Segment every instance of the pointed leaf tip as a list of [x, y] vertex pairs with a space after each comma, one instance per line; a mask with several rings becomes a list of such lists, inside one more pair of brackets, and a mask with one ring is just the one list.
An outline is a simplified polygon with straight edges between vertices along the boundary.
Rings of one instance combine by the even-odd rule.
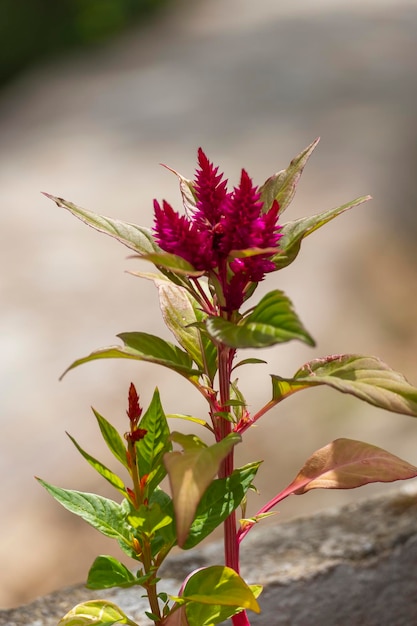
[[287, 168], [278, 172], [270, 177], [265, 182], [260, 188], [261, 196], [264, 203], [263, 211], [266, 212], [270, 209], [275, 199], [279, 205], [279, 214], [283, 213], [294, 197], [299, 180], [307, 162], [318, 143], [320, 138], [316, 138], [310, 145], [291, 161]]

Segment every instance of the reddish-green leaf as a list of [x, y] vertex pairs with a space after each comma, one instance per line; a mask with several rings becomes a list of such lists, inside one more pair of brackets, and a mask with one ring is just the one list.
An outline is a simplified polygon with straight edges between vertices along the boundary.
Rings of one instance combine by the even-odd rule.
[[205, 491], [217, 473], [221, 463], [231, 450], [242, 439], [236, 434], [231, 434], [221, 441], [209, 447], [200, 445], [196, 441], [194, 446], [191, 438], [187, 440], [187, 447], [183, 452], [175, 451], [164, 454], [164, 461], [169, 477], [175, 513], [178, 546], [182, 547], [186, 540], [199, 503]]
[[396, 456], [379, 447], [359, 441], [344, 438], [340, 438], [318, 450], [309, 458], [292, 483], [293, 491], [297, 496], [310, 490], [319, 488], [330, 489], [350, 489], [375, 482], [390, 482], [412, 478], [417, 476], [417, 468]]
[[183, 605], [175, 609], [175, 610], [166, 617], [163, 623], [164, 626], [190, 626], [190, 625], [187, 619], [186, 612], [186, 606]]
[[296, 157], [291, 162], [288, 168], [277, 173], [272, 176], [260, 187], [261, 197], [264, 203], [263, 210], [265, 212], [269, 210], [275, 199], [279, 204], [280, 214], [286, 209], [293, 199], [296, 189], [298, 183], [304, 168], [310, 156], [319, 142], [319, 137]]
[[314, 386], [325, 385], [332, 387], [344, 393], [350, 394], [380, 408], [395, 412], [413, 416], [417, 416], [417, 388], [409, 384], [403, 375], [393, 370], [378, 358], [352, 354], [334, 355], [311, 361], [298, 370], [293, 378], [288, 379], [277, 376], [272, 376], [273, 388], [273, 401], [279, 402], [286, 397], [298, 391]]
[[[407, 462], [379, 447], [359, 441], [344, 438], [340, 438], [313, 453], [306, 462], [295, 478], [289, 485], [257, 512], [256, 517], [262, 516], [290, 495], [301, 495], [313, 489], [351, 489], [375, 482], [390, 482], [417, 477], [417, 468]], [[247, 524], [240, 529], [238, 537], [239, 542], [245, 537], [254, 524]]]

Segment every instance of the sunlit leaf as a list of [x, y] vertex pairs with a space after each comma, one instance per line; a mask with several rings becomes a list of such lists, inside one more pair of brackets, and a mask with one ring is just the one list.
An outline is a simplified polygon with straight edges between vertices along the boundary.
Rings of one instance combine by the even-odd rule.
[[156, 533], [159, 530], [171, 524], [173, 520], [172, 516], [165, 513], [156, 501], [149, 504], [144, 504], [136, 508], [132, 506], [128, 519], [133, 528], [139, 529], [150, 537]]
[[[184, 588], [182, 598], [201, 604], [225, 606], [230, 606], [241, 609], [249, 609], [257, 613], [261, 611], [253, 592], [247, 584], [233, 569], [223, 566], [210, 566], [198, 570], [190, 576]], [[187, 614], [190, 619], [190, 614], [187, 607]]]
[[122, 506], [111, 500], [98, 495], [60, 488], [47, 483], [39, 478], [38, 480], [41, 485], [63, 506], [69, 511], [82, 518], [88, 523], [104, 535], [116, 539], [121, 547], [127, 554], [132, 555], [131, 542], [131, 535], [129, 526], [126, 520], [126, 513]]
[[204, 366], [200, 335], [200, 331], [194, 326], [198, 321], [192, 301], [191, 295], [183, 288], [164, 281], [159, 281], [157, 285], [159, 293], [160, 306], [163, 318], [166, 325], [173, 334], [177, 341], [197, 364], [201, 370]]
[[137, 584], [137, 579], [128, 568], [114, 557], [106, 555], [102, 555], [96, 558], [89, 572], [86, 586], [91, 589], [102, 589], [116, 587], [128, 587]]
[[61, 378], [68, 372], [82, 364], [99, 359], [116, 358], [124, 358], [149, 362], [156, 364], [162, 365], [188, 378], [198, 376], [201, 372], [198, 370], [193, 369], [193, 362], [189, 355], [184, 351], [170, 343], [154, 335], [141, 332], [130, 332], [117, 335], [122, 339], [124, 346], [112, 346], [100, 349], [93, 352], [89, 355], [73, 362], [62, 375]]
[[103, 600], [93, 600], [79, 604], [72, 609], [59, 621], [58, 626], [112, 626], [116, 624], [126, 624], [129, 626], [137, 626], [137, 624], [129, 619], [118, 606], [113, 603]]
[[235, 365], [233, 366], [232, 370], [234, 370], [239, 367], [244, 365], [251, 364], [265, 364], [268, 362], [266, 361], [261, 359], [253, 358], [247, 358], [249, 359], [244, 359], [240, 361]]
[[395, 412], [413, 416], [417, 416], [417, 388], [409, 384], [403, 375], [393, 370], [387, 365], [375, 357], [351, 354], [334, 355], [311, 361], [298, 370], [293, 378], [288, 379], [277, 376], [272, 376], [273, 388], [273, 400], [277, 402], [298, 391], [315, 386], [326, 385], [356, 397], [380, 408]]
[[147, 486], [147, 492], [148, 498], [167, 473], [163, 461], [163, 454], [172, 449], [169, 427], [162, 406], [158, 390], [156, 389], [149, 405], [140, 422], [140, 427], [147, 431], [145, 436], [136, 443], [137, 455], [137, 462], [141, 476], [148, 475]]
[[161, 252], [159, 247], [154, 240], [151, 229], [142, 227], [129, 223], [103, 216], [77, 206], [74, 204], [65, 200], [46, 193], [43, 194], [52, 200], [60, 207], [67, 209], [76, 217], [96, 230], [114, 238], [141, 255]]
[[195, 546], [212, 533], [241, 503], [251, 485], [261, 463], [262, 462], [258, 461], [246, 465], [240, 468], [235, 469], [229, 477], [220, 479], [216, 479], [211, 482], [200, 501], [195, 514], [194, 520], [192, 524], [187, 538], [184, 545], [184, 549], [189, 549]]
[[310, 156], [319, 142], [319, 137], [296, 157], [291, 162], [288, 168], [277, 173], [272, 176], [260, 187], [261, 197], [264, 203], [263, 211], [266, 212], [270, 209], [275, 199], [279, 204], [280, 214], [286, 209], [293, 199], [296, 189], [298, 183], [304, 168]]
[[177, 540], [180, 547], [184, 545], [196, 512], [197, 507], [205, 491], [217, 473], [221, 462], [241, 439], [239, 435], [231, 434], [221, 441], [209, 447], [194, 446], [187, 449], [182, 452], [176, 451], [165, 454], [164, 461], [169, 477], [174, 505], [177, 533]]
[[127, 469], [129, 468], [126, 455], [126, 447], [122, 438], [114, 427], [102, 416], [93, 408], [93, 412], [96, 418], [103, 438], [109, 449], [118, 461]]
[[288, 297], [280, 290], [274, 290], [265, 295], [255, 307], [251, 313], [238, 324], [233, 323], [220, 317], [209, 317], [206, 322], [206, 327], [209, 334], [215, 341], [221, 342], [230, 347], [237, 348], [259, 348], [271, 346], [275, 344], [289, 341], [295, 339], [300, 340], [314, 347], [315, 342], [302, 324], [295, 312], [292, 304]]
[[175, 418], [176, 419], [180, 419], [196, 423], [202, 426], [207, 427], [209, 426], [205, 420], [200, 418], [197, 418], [192, 416], [181, 414], [168, 414], [166, 415], [167, 419]]
[[348, 203], [341, 206], [313, 216], [301, 218], [297, 220], [283, 224], [281, 231], [282, 236], [279, 242], [279, 251], [272, 259], [277, 269], [281, 269], [292, 263], [298, 255], [301, 246], [302, 240], [313, 232], [344, 212], [365, 202], [372, 198], [369, 196], [364, 196], [356, 199]]
[[171, 433], [171, 440], [176, 443], [177, 443], [182, 447], [184, 451], [191, 450], [208, 447], [206, 443], [202, 439], [197, 436], [193, 434], [188, 434], [175, 431]]
[[[185, 605], [184, 609], [187, 615], [189, 615], [191, 626], [197, 625], [200, 626], [212, 626], [218, 624], [223, 623], [234, 615], [241, 612], [242, 608], [238, 608], [229, 606], [202, 604], [194, 602], [189, 602]], [[262, 590], [262, 585], [247, 585], [255, 598], [258, 598]]]
[[72, 436], [67, 433], [68, 436], [73, 443], [77, 449], [81, 454], [94, 469], [103, 477], [116, 489], [125, 497], [126, 493], [125, 486], [122, 480], [115, 474], [99, 461], [90, 455], [85, 451], [81, 447]]
[[228, 255], [230, 259], [241, 258], [247, 258], [260, 255], [271, 255], [278, 252], [278, 248], [274, 247], [258, 248], [260, 247], [252, 247], [252, 248], [232, 250]]
[[202, 275], [204, 272], [200, 270], [196, 270], [190, 263], [183, 258], [172, 253], [160, 252], [161, 253], [142, 254], [141, 258], [149, 261], [159, 268], [163, 268], [175, 274], [197, 277]]

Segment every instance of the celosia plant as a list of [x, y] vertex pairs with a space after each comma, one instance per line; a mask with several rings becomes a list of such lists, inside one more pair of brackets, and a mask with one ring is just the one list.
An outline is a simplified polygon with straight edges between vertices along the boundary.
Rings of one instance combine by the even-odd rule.
[[[310, 455], [293, 481], [249, 518], [245, 515], [247, 490], [252, 487], [260, 461], [235, 469], [233, 451], [246, 432], [266, 413], [294, 393], [323, 384], [384, 409], [413, 416], [417, 416], [417, 389], [377, 358], [345, 353], [315, 359], [302, 366], [291, 379], [272, 374], [272, 393], [263, 406], [251, 413], [235, 376], [236, 367], [248, 367], [264, 361], [252, 358], [237, 360], [238, 351], [248, 348], [262, 348], [297, 339], [313, 347], [315, 343], [294, 310], [290, 300], [279, 288], [265, 294], [258, 303], [247, 303], [266, 274], [285, 268], [296, 259], [303, 239], [337, 216], [369, 199], [364, 197], [321, 214], [285, 223], [281, 219], [295, 192], [300, 175], [317, 142], [313, 143], [284, 169], [257, 188], [244, 169], [237, 187], [230, 191], [226, 182], [200, 148], [195, 182], [178, 175], [185, 213], [179, 215], [167, 201], [154, 203], [155, 219], [153, 230], [91, 213], [59, 198], [47, 196], [97, 230], [114, 237], [157, 268], [157, 273], [131, 272], [155, 282], [164, 321], [176, 340], [176, 345], [144, 332], [126, 332], [118, 335], [123, 344], [104, 348], [74, 362], [69, 369], [94, 359], [125, 358], [159, 364], [180, 374], [199, 391], [206, 406], [207, 418], [164, 413], [157, 389], [144, 414], [135, 386], [131, 383], [128, 396], [128, 429], [123, 438], [102, 415], [94, 411], [102, 436], [116, 459], [128, 473], [130, 485], [72, 441], [91, 466], [113, 486], [122, 498], [121, 503], [96, 495], [67, 490], [40, 481], [58, 502], [106, 535], [116, 539], [122, 550], [140, 564], [135, 573], [111, 556], [99, 556], [90, 569], [87, 586], [93, 589], [138, 586], [145, 590], [150, 609], [147, 615], [158, 626], [212, 626], [230, 618], [234, 626], [248, 626], [248, 611], [261, 611], [257, 600], [262, 588], [253, 581], [246, 582], [239, 576], [239, 554], [242, 541], [254, 525], [290, 494], [300, 495], [317, 488], [348, 489], [376, 481], [389, 482], [417, 476], [417, 468], [371, 444], [340, 438]], [[224, 524], [225, 561], [190, 573], [174, 598], [164, 593], [158, 570], [175, 545], [189, 551], [220, 525]], [[76, 606], [60, 621], [61, 626], [88, 624], [135, 624], [115, 604], [97, 600]], [[168, 418], [183, 418], [209, 431], [213, 441], [209, 446], [198, 436], [169, 430]], [[167, 474], [170, 482], [170, 495], [159, 486]]]

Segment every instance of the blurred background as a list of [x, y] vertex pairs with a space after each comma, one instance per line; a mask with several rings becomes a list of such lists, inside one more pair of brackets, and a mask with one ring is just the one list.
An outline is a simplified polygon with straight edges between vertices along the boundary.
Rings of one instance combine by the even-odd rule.
[[[111, 495], [66, 437], [68, 430], [88, 452], [111, 464], [89, 406], [93, 406], [124, 433], [127, 390], [134, 380], [145, 406], [158, 384], [166, 411], [204, 415], [198, 394], [180, 377], [151, 365], [118, 361], [90, 363], [57, 380], [72, 360], [115, 342], [118, 331], [141, 330], [169, 336], [159, 318], [155, 287], [125, 272], [139, 267], [126, 248], [89, 229], [40, 194], [43, 190], [103, 214], [151, 227], [154, 196], [181, 207], [176, 178], [158, 165], [164, 163], [192, 178], [199, 145], [235, 185], [243, 165], [259, 185], [320, 135], [322, 139], [305, 172], [286, 220], [317, 213], [369, 193], [375, 199], [334, 221], [305, 241], [298, 260], [282, 273], [271, 275], [259, 289], [284, 288], [318, 346], [313, 349], [294, 343], [260, 353], [269, 363], [241, 373], [241, 384], [254, 411], [270, 398], [269, 372], [289, 376], [305, 361], [328, 354], [355, 352], [377, 355], [417, 385], [417, 193], [416, 188], [417, 146], [417, 0], [265, 0], [255, 3], [250, 0], [82, 0], [20, 2], [3, 0], [0, 4], [0, 329], [1, 349], [0, 372], [1, 564], [0, 607], [15, 606], [61, 586], [85, 580], [90, 564], [98, 553], [117, 554], [117, 547], [57, 505], [34, 480], [34, 474], [63, 487]], [[387, 413], [321, 387], [295, 396], [263, 418], [237, 450], [238, 463], [265, 458], [257, 483], [260, 493], [250, 503], [252, 513], [289, 482], [312, 452], [337, 437], [359, 438], [383, 447], [417, 464], [417, 420]], [[283, 502], [272, 524], [302, 513], [326, 508], [390, 488], [374, 486], [355, 491], [315, 492]]]

